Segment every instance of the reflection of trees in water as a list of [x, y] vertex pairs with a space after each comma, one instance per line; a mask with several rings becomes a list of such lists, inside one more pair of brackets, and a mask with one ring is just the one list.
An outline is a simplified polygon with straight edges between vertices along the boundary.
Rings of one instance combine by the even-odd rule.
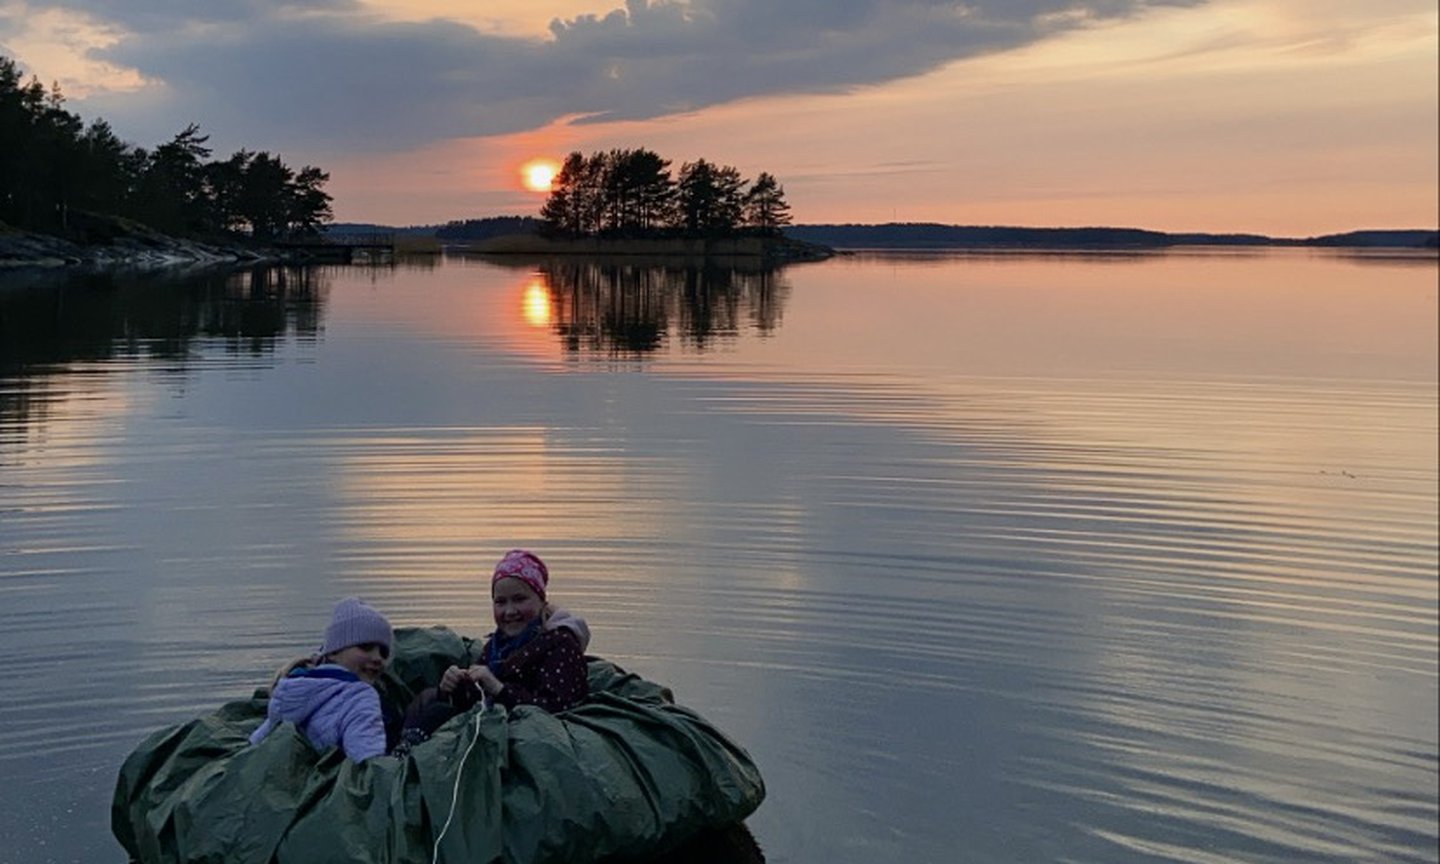
[[276, 340], [289, 334], [312, 340], [319, 335], [323, 301], [329, 282], [324, 271], [313, 268], [268, 268], [253, 270], [228, 280], [221, 291], [208, 293], [197, 306], [197, 335], [209, 337], [223, 337], [228, 350], [234, 353], [267, 354], [273, 351]]
[[[35, 416], [54, 395], [48, 393], [54, 377], [71, 372], [74, 364], [130, 358], [163, 359], [167, 368], [184, 370], [199, 340], [217, 341], [226, 353], [261, 357], [273, 353], [276, 341], [292, 335], [300, 339], [315, 339], [319, 333], [329, 275], [323, 268], [263, 267], [248, 270], [193, 273], [128, 274], [102, 273], [79, 276], [46, 276], [0, 291], [0, 427]], [[107, 371], [104, 364], [86, 371]]]
[[736, 336], [746, 326], [765, 334], [778, 328], [790, 287], [780, 277], [781, 270], [715, 264], [683, 266], [648, 263], [575, 262], [551, 261], [539, 267], [553, 297], [555, 328], [568, 352], [592, 351], [608, 354], [644, 354], [660, 349], [669, 337], [703, 351], [717, 340]]

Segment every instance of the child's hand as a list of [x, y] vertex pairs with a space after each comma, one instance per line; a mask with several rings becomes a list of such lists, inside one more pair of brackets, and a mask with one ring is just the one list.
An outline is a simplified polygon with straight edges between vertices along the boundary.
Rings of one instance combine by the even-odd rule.
[[452, 664], [444, 673], [438, 687], [439, 692], [446, 694], [451, 694], [460, 686], [471, 681], [470, 670], [463, 669]]
[[493, 696], [503, 688], [503, 684], [486, 665], [478, 664], [469, 668], [466, 673], [471, 681], [486, 693]]

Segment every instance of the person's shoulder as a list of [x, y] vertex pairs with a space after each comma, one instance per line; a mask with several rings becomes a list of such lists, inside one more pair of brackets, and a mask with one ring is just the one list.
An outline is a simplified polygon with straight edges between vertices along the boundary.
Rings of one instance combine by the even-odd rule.
[[560, 651], [579, 650], [581, 644], [578, 635], [566, 627], [557, 629], [543, 629], [532, 639], [510, 656], [524, 658], [519, 662], [528, 663]]
[[336, 695], [349, 695], [376, 691], [374, 687], [360, 679], [355, 673], [337, 665], [322, 665], [296, 673], [282, 680], [280, 686], [317, 694], [327, 694], [325, 698], [332, 698]]
[[359, 681], [351, 682], [336, 682], [337, 686], [328, 698], [340, 711], [353, 716], [368, 716], [372, 714], [379, 716], [382, 712], [382, 705], [378, 690], [372, 685]]
[[368, 687], [357, 680], [352, 682], [341, 679], [307, 675], [291, 675], [279, 681], [271, 694], [271, 704], [277, 712], [283, 715], [308, 712], [325, 705], [338, 706], [338, 702], [348, 702], [353, 698], [348, 688], [352, 686]]
[[377, 701], [379, 698], [379, 693], [375, 686], [360, 680], [340, 682], [340, 687], [346, 694], [354, 694], [358, 697], [364, 697], [373, 696]]
[[566, 632], [572, 635], [582, 652], [586, 649], [590, 640], [590, 629], [584, 618], [574, 614], [562, 607], [556, 606], [552, 611], [545, 623], [545, 632]]
[[539, 641], [549, 651], [561, 650], [582, 653], [584, 644], [580, 636], [573, 630], [569, 628], [559, 628], [545, 631]]

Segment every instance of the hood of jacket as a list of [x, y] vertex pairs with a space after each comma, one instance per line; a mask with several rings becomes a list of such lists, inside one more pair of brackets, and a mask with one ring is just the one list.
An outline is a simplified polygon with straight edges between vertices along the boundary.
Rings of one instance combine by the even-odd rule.
[[572, 631], [579, 641], [582, 654], [587, 650], [590, 639], [590, 630], [585, 620], [571, 613], [562, 607], [552, 607], [550, 614], [544, 625], [545, 630], [566, 629]]

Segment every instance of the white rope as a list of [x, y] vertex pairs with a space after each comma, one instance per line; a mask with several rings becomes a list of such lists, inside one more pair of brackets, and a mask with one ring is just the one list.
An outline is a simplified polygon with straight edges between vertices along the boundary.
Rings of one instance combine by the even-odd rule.
[[475, 713], [474, 734], [457, 767], [454, 786], [452, 790], [452, 800], [448, 814], [443, 826], [435, 841], [432, 854], [432, 864], [438, 864], [440, 845], [452, 822], [458, 800], [459, 788], [465, 763], [480, 737], [480, 724], [485, 708], [482, 702], [480, 709]]

